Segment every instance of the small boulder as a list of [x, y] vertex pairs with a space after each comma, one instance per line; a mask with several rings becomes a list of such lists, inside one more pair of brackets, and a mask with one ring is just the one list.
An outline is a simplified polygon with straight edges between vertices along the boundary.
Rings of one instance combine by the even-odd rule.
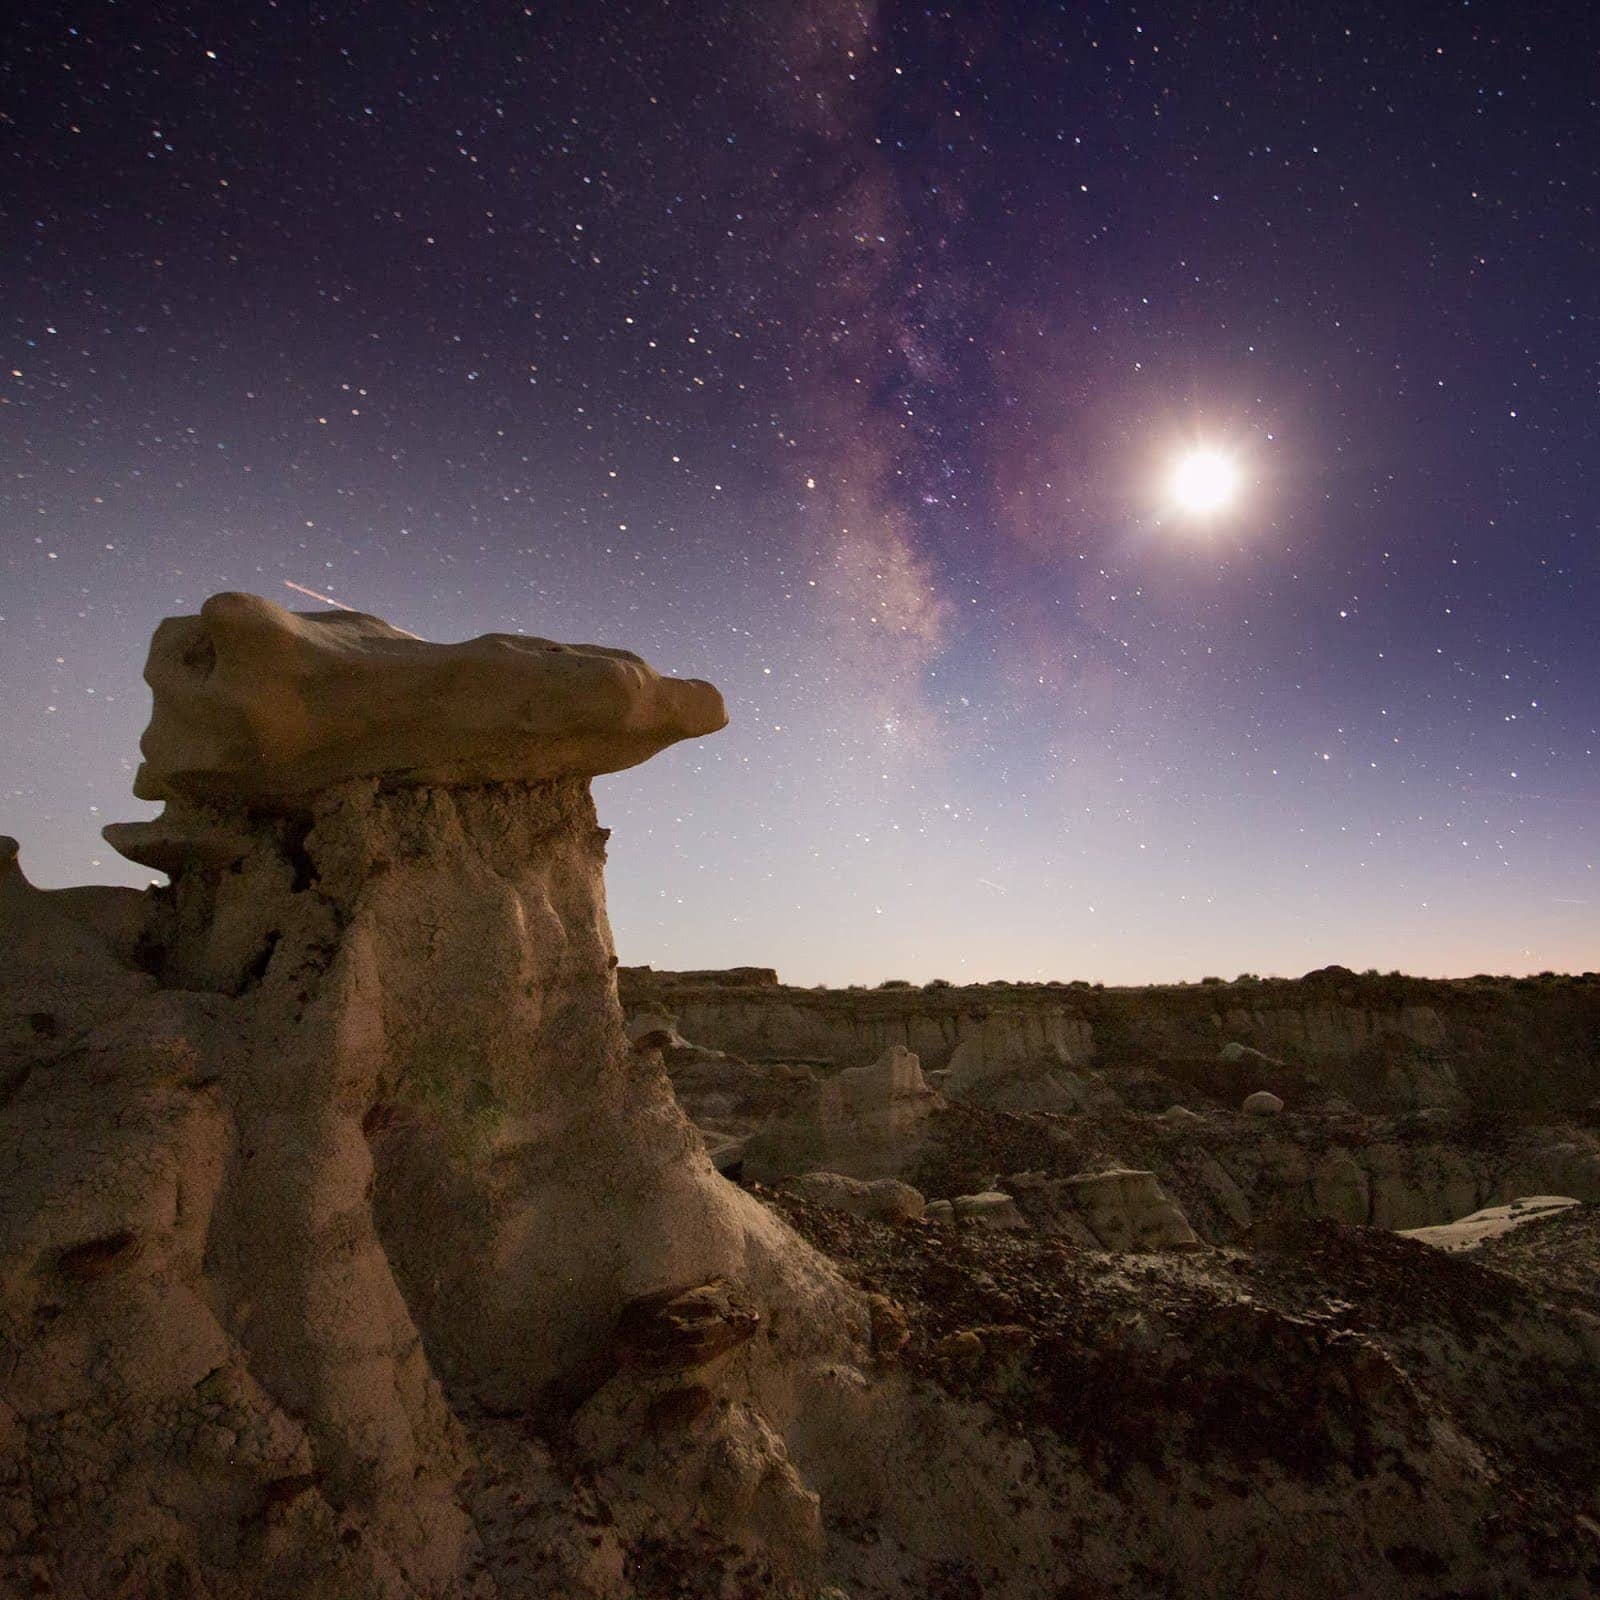
[[871, 1293], [866, 1297], [870, 1318], [870, 1333], [873, 1352], [882, 1361], [892, 1361], [910, 1340], [909, 1325], [904, 1311], [898, 1303], [881, 1293]]
[[969, 1329], [963, 1329], [949, 1334], [938, 1341], [933, 1350], [934, 1359], [956, 1366], [971, 1366], [981, 1359], [984, 1353], [983, 1341], [977, 1333]]
[[1243, 1100], [1242, 1111], [1248, 1115], [1263, 1117], [1277, 1116], [1284, 1110], [1284, 1101], [1278, 1096], [1265, 1090], [1252, 1093]]
[[1161, 1119], [1169, 1124], [1185, 1126], [1204, 1124], [1205, 1118], [1190, 1108], [1174, 1103], [1161, 1113]]
[[960, 1222], [1000, 1231], [1026, 1230], [1028, 1226], [1011, 1195], [997, 1190], [989, 1190], [977, 1194], [955, 1197], [951, 1202], [955, 1219]]
[[787, 1181], [783, 1188], [812, 1203], [891, 1224], [910, 1222], [922, 1216], [926, 1207], [924, 1196], [912, 1186], [894, 1179], [861, 1180], [826, 1171], [813, 1171]]

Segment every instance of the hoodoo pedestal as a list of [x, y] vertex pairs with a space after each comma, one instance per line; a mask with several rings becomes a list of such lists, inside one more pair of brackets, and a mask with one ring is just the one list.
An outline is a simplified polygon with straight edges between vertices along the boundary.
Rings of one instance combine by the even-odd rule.
[[[653, 1051], [633, 1049], [623, 1031], [603, 889], [604, 845], [587, 782], [726, 721], [712, 686], [663, 678], [628, 653], [502, 636], [439, 647], [358, 615], [295, 616], [252, 596], [225, 595], [157, 630], [147, 674], [156, 700], [136, 792], [167, 803], [160, 819], [106, 830], [116, 847], [172, 877], [146, 895], [37, 892], [7, 864], [0, 920], [9, 958], [5, 1015], [4, 1334], [22, 1358], [0, 1383], [7, 1425], [26, 1432], [28, 1466], [13, 1509], [38, 1530], [29, 1560], [58, 1593], [106, 1593], [111, 1573], [236, 1575], [250, 1539], [263, 1592], [395, 1595], [453, 1591], [472, 1564], [473, 1534], [457, 1503], [469, 1414], [565, 1418], [598, 1457], [625, 1462], [641, 1415], [676, 1416], [670, 1396], [699, 1433], [685, 1457], [743, 1464], [714, 1496], [688, 1468], [658, 1490], [651, 1514], [698, 1519], [711, 1539], [764, 1541], [773, 1582], [804, 1573], [816, 1552], [816, 1505], [784, 1457], [781, 1416], [808, 1361], [850, 1358], [865, 1322], [836, 1276], [769, 1211], [715, 1174]], [[18, 962], [49, 928], [49, 964]], [[70, 1483], [30, 1464], [73, 1460]]]

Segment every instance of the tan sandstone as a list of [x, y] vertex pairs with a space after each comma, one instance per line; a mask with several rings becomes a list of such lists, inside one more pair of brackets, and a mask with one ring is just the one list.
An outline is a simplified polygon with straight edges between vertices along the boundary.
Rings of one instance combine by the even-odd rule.
[[[630, 654], [499, 637], [434, 647], [360, 616], [295, 617], [253, 597], [224, 596], [158, 629], [147, 674], [156, 698], [138, 791], [170, 802], [155, 831], [110, 829], [119, 847], [174, 874], [165, 890], [43, 893], [27, 884], [11, 847], [0, 867], [0, 1332], [4, 1415], [28, 1437], [18, 1504], [36, 1527], [27, 1581], [61, 1594], [212, 1592], [396, 1599], [457, 1593], [478, 1540], [459, 1503], [471, 1451], [461, 1409], [562, 1411], [598, 1473], [625, 1487], [640, 1471], [638, 1416], [680, 1385], [684, 1363], [713, 1397], [684, 1447], [712, 1476], [651, 1476], [637, 1518], [701, 1520], [717, 1540], [759, 1545], [777, 1591], [809, 1583], [817, 1552], [816, 1500], [788, 1461], [783, 1435], [806, 1387], [871, 1356], [866, 1306], [766, 1208], [716, 1175], [654, 1052], [635, 1051], [624, 1030], [603, 892], [604, 843], [586, 781], [724, 721], [714, 689], [662, 679]], [[608, 1580], [580, 1548], [563, 1584], [602, 1594]], [[638, 1350], [691, 1351], [665, 1365]]]

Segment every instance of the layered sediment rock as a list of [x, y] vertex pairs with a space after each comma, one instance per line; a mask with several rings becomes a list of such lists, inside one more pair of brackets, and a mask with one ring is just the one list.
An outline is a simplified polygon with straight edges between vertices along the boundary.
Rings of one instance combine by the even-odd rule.
[[931, 1116], [943, 1102], [925, 1081], [916, 1055], [897, 1046], [868, 1066], [850, 1068], [811, 1084], [799, 1106], [776, 1114], [744, 1144], [744, 1171], [754, 1179], [773, 1180], [820, 1168], [854, 1178], [893, 1177], [916, 1160]]
[[[461, 646], [428, 646], [367, 617], [295, 617], [251, 596], [224, 596], [158, 630], [147, 674], [156, 696], [138, 791], [169, 802], [164, 819], [107, 830], [120, 849], [172, 872], [172, 886], [143, 895], [46, 894], [30, 888], [10, 851], [0, 869], [0, 1080], [8, 1086], [0, 1155], [0, 1322], [11, 1359], [0, 1385], [7, 1427], [25, 1442], [9, 1512], [32, 1529], [5, 1578], [57, 1593], [153, 1592], [181, 1572], [196, 1591], [392, 1596], [455, 1592], [476, 1544], [458, 1495], [471, 1452], [460, 1417], [476, 1410], [581, 1413], [598, 1470], [622, 1470], [632, 1409], [675, 1380], [629, 1359], [615, 1332], [627, 1308], [721, 1284], [739, 1301], [741, 1336], [679, 1363], [727, 1402], [698, 1446], [755, 1476], [712, 1537], [758, 1544], [779, 1588], [816, 1561], [815, 1503], [784, 1463], [784, 1411], [819, 1352], [847, 1360], [867, 1321], [829, 1268], [757, 1202], [716, 1176], [652, 1053], [634, 1050], [623, 1029], [601, 878], [605, 851], [586, 780], [724, 721], [714, 689], [659, 678], [634, 656], [494, 637]], [[761, 1483], [799, 1506], [786, 1537], [740, 1523]], [[696, 1518], [693, 1483], [656, 1495], [654, 1515]]]
[[155, 700], [134, 788], [140, 799], [238, 802], [269, 810], [302, 810], [324, 791], [355, 778], [433, 787], [588, 777], [635, 765], [676, 741], [718, 731], [727, 721], [721, 695], [705, 681], [663, 678], [631, 652], [500, 633], [449, 646], [423, 641], [370, 615], [343, 611], [298, 615], [251, 594], [220, 594], [207, 601], [197, 616], [166, 619], [156, 631], [144, 673]]
[[[1438, 981], [1328, 969], [1300, 978], [1113, 989], [1080, 984], [903, 985], [873, 989], [802, 989], [736, 975], [624, 969], [623, 994], [628, 1006], [665, 1005], [678, 1016], [682, 1032], [697, 1043], [757, 1060], [805, 1061], [841, 1067], [866, 1064], [894, 1045], [914, 1050], [928, 1073], [952, 1068], [962, 1098], [981, 1082], [1003, 1087], [1018, 1109], [1073, 1109], [1086, 1071], [1155, 1063], [1167, 1076], [1234, 1104], [1257, 1089], [1293, 1096], [1311, 1081], [1366, 1112], [1389, 1113], [1458, 1106], [1519, 1113], [1574, 1112], [1600, 1097], [1600, 976]], [[1025, 1075], [1057, 1082], [1048, 1104], [1026, 1105]]]
[[1148, 1252], [1197, 1249], [1201, 1244], [1184, 1215], [1150, 1171], [1113, 1169], [1058, 1178], [1029, 1173], [1017, 1174], [1004, 1181], [1006, 1191], [1015, 1197], [1023, 1214], [1048, 1231], [1073, 1236], [1096, 1247], [1115, 1252]]

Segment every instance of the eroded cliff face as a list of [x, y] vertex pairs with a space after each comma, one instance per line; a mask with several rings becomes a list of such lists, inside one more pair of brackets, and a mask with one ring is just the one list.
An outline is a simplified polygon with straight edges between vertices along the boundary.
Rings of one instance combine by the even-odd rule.
[[866, 1065], [891, 1049], [910, 1049], [930, 1069], [944, 1068], [958, 1050], [985, 1062], [1052, 1060], [1061, 1063], [1087, 1062], [1093, 1052], [1092, 1030], [1082, 1015], [1067, 1005], [1045, 1002], [1030, 1006], [993, 1005], [986, 999], [961, 1005], [947, 1003], [942, 992], [928, 1004], [908, 1004], [900, 991], [884, 997], [872, 992], [795, 990], [774, 985], [738, 986], [721, 982], [678, 982], [676, 974], [650, 974], [647, 969], [632, 969], [624, 975], [629, 1002], [654, 997], [671, 1006], [687, 1039], [757, 1060], [817, 1061], [846, 1066]]
[[1454, 1103], [1495, 1111], [1577, 1111], [1600, 1095], [1600, 978], [1429, 980], [1361, 975], [1335, 968], [1300, 979], [1121, 989], [1062, 984], [906, 985], [844, 990], [793, 989], [760, 968], [727, 974], [662, 972], [628, 967], [621, 976], [627, 1006], [656, 1005], [673, 1015], [686, 1039], [760, 1061], [805, 1061], [833, 1067], [864, 1065], [894, 1046], [917, 1052], [925, 1071], [997, 1077], [1016, 1069], [1148, 1066], [1214, 1078], [1222, 1049], [1239, 1045], [1311, 1072], [1361, 1110], [1394, 1112]]
[[[1209, 1242], [1243, 1240], [1263, 1219], [1297, 1215], [1378, 1228], [1432, 1227], [1524, 1194], [1553, 1193], [1600, 1201], [1600, 1153], [1589, 1096], [1600, 1050], [1600, 981], [1573, 979], [1430, 982], [1332, 971], [1297, 980], [1109, 991], [1053, 984], [795, 991], [757, 968], [739, 976], [623, 970], [624, 1002], [674, 1033], [667, 1059], [681, 1098], [714, 1139], [723, 1168], [777, 1183], [815, 1167], [863, 1179], [894, 1178], [922, 1186], [936, 1203], [1042, 1171], [1062, 1177], [1129, 1166], [1153, 1172]], [[835, 1128], [813, 1112], [831, 1084], [875, 1068], [851, 1065], [864, 1049], [890, 1036], [930, 1040], [925, 1076], [939, 1103], [894, 1130], [882, 1116]]]

